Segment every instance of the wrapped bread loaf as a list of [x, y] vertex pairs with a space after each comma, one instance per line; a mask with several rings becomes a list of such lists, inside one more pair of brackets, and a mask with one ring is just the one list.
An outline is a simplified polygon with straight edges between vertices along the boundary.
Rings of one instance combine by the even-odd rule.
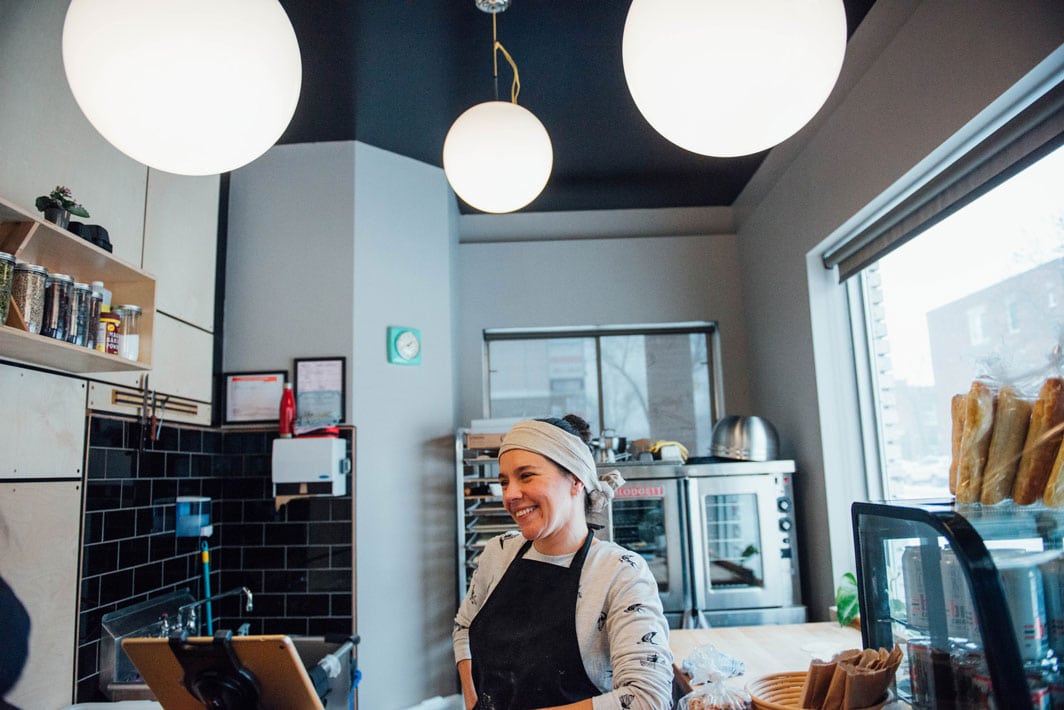
[[973, 382], [966, 399], [965, 421], [960, 446], [956, 491], [956, 499], [958, 503], [974, 503], [979, 501], [990, 442], [994, 418], [994, 394], [987, 384], [978, 380]]
[[1064, 379], [1057, 377], [1046, 379], [1032, 408], [1031, 419], [1022, 454], [1012, 488], [1012, 497], [1017, 504], [1027, 505], [1041, 499], [1055, 461], [1064, 431]]
[[1056, 507], [1064, 507], [1064, 475], [1061, 471], [1064, 466], [1064, 440], [1051, 467], [1050, 474], [1045, 487], [1043, 495], [1043, 501], [1047, 506]]
[[980, 502], [989, 505], [999, 503], [1010, 496], [1025, 442], [1031, 416], [1032, 403], [1024, 399], [1011, 387], [1002, 387], [998, 394], [986, 466], [981, 489]]
[[966, 403], [966, 394], [956, 394], [951, 399], [951, 418], [952, 422], [951, 445], [951, 462], [949, 470], [949, 490], [950, 494], [956, 494], [957, 474], [959, 465], [961, 441], [963, 432]]

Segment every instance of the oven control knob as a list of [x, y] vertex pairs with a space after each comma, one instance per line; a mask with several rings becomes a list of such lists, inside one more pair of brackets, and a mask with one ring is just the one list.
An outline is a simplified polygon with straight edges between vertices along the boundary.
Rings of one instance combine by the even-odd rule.
[[779, 527], [781, 531], [786, 532], [790, 531], [793, 526], [793, 522], [788, 518], [781, 518], [779, 522]]
[[792, 503], [790, 499], [786, 497], [781, 497], [777, 499], [777, 507], [780, 512], [789, 512], [792, 507]]

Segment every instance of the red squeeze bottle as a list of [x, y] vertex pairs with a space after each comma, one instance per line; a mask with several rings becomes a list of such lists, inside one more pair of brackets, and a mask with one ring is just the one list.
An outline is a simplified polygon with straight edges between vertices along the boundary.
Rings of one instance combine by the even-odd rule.
[[293, 435], [293, 430], [295, 418], [295, 400], [291, 382], [285, 382], [279, 406], [279, 434], [281, 438], [291, 438]]

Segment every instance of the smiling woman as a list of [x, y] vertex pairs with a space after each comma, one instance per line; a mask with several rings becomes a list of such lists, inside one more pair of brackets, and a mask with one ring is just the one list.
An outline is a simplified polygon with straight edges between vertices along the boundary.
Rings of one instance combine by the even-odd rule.
[[524, 708], [591, 708], [594, 697], [598, 707], [643, 709], [670, 708], [672, 675], [668, 631], [654, 579], [643, 559], [615, 544], [594, 539], [588, 517], [604, 511], [621, 481], [616, 471], [599, 476], [590, 450], [588, 423], [573, 414], [565, 418], [517, 422], [504, 438], [499, 451], [499, 475], [505, 507], [521, 529], [499, 535], [486, 546], [455, 620], [454, 647], [466, 708], [501, 710]]

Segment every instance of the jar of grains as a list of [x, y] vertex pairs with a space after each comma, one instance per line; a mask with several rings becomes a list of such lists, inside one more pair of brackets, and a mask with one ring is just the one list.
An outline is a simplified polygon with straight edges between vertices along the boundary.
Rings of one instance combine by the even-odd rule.
[[45, 267], [25, 262], [16, 261], [12, 290], [12, 298], [22, 317], [29, 333], [39, 333], [44, 312], [45, 284], [48, 272]]
[[66, 338], [67, 342], [83, 346], [87, 344], [87, 339], [90, 323], [91, 289], [88, 283], [75, 282], [72, 298], [70, 304], [69, 327]]
[[12, 255], [5, 252], [0, 252], [0, 326], [6, 322], [14, 276], [15, 259]]
[[39, 332], [43, 335], [60, 340], [65, 340], [69, 331], [71, 303], [74, 295], [74, 278], [65, 274], [53, 273], [46, 279], [44, 314]]

